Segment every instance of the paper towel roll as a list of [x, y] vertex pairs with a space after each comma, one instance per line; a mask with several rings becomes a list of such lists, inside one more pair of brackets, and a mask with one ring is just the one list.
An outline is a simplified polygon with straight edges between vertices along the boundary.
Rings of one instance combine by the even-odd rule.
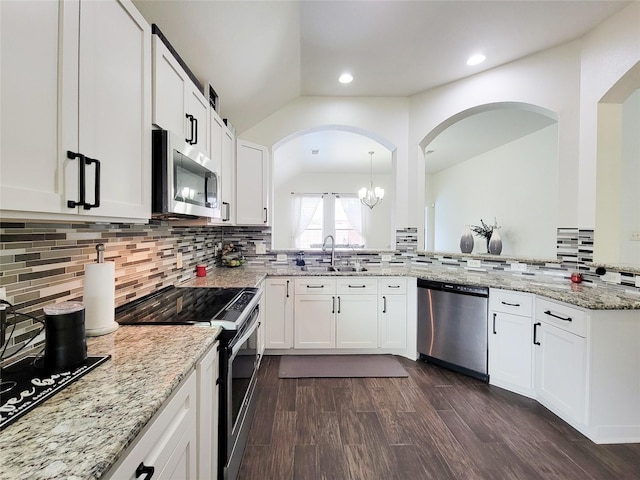
[[118, 324], [114, 321], [115, 313], [115, 267], [113, 262], [106, 262], [104, 263], [90, 263], [85, 266], [85, 274], [84, 297], [83, 302], [85, 306], [85, 330], [87, 336], [99, 336], [112, 332], [118, 328]]

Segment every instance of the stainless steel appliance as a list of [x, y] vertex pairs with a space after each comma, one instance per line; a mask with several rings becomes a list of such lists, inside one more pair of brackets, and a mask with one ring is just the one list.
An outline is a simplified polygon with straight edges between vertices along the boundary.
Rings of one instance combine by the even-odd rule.
[[200, 152], [178, 135], [165, 130], [153, 130], [152, 135], [152, 208], [154, 215], [163, 217], [180, 216], [221, 218], [220, 184], [220, 160], [210, 158]]
[[420, 358], [480, 379], [488, 382], [488, 353], [487, 344], [488, 300], [488, 288], [418, 279], [418, 328], [417, 343]]
[[185, 288], [167, 287], [161, 291], [116, 309], [116, 320], [119, 324], [128, 325], [153, 324], [157, 325], [180, 324], [191, 324], [201, 326], [218, 326], [223, 329], [219, 337], [220, 348], [219, 395], [219, 437], [218, 447], [219, 469], [218, 476], [219, 480], [234, 480], [237, 476], [245, 447], [256, 404], [255, 388], [261, 358], [257, 346], [259, 322], [259, 306], [262, 290], [257, 288]]

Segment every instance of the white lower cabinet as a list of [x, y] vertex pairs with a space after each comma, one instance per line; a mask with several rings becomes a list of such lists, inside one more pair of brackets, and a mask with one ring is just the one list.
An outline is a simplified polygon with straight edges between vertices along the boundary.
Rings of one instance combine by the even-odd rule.
[[337, 305], [336, 314], [336, 348], [373, 349], [378, 348], [378, 313], [377, 278], [367, 277], [341, 277], [336, 280]]
[[218, 342], [203, 356], [196, 366], [197, 384], [197, 436], [198, 440], [197, 459], [197, 479], [216, 479], [218, 464], [218, 414], [219, 410], [218, 393], [219, 389], [218, 384], [219, 370]]
[[272, 277], [265, 280], [265, 324], [264, 328], [265, 332], [265, 347], [269, 349], [288, 349], [293, 348], [294, 344], [293, 340], [294, 330], [294, 290], [293, 279], [286, 277]]
[[535, 354], [535, 394], [538, 401], [596, 443], [611, 443], [640, 442], [640, 310], [587, 310], [537, 296], [533, 339]]
[[387, 277], [378, 279], [378, 347], [388, 349], [405, 349], [407, 344], [407, 283], [405, 278], [390, 278]]
[[131, 479], [142, 478], [146, 474], [147, 478], [162, 479], [189, 480], [197, 478], [197, 441], [196, 424], [197, 384], [196, 373], [192, 372], [159, 411], [151, 420], [113, 468], [107, 473], [106, 478], [121, 479]]
[[567, 419], [572, 420], [580, 424], [584, 423], [584, 416], [586, 403], [585, 388], [587, 368], [586, 359], [586, 339], [571, 332], [546, 322], [536, 322], [536, 329], [536, 396], [539, 401]]
[[489, 370], [489, 383], [530, 397], [535, 397], [533, 386], [533, 352], [532, 333], [533, 295], [496, 289], [490, 289], [488, 334]]
[[314, 349], [335, 348], [336, 344], [336, 324], [335, 319], [336, 303], [336, 299], [335, 295], [320, 294], [296, 294], [295, 299], [295, 340], [294, 345], [296, 349]]

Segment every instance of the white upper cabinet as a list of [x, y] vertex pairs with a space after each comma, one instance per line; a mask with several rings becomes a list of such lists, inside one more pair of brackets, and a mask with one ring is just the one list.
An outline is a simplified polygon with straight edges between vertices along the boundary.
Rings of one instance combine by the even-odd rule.
[[268, 206], [269, 192], [269, 154], [266, 147], [238, 140], [236, 158], [236, 224], [241, 225], [269, 225], [271, 220]]
[[221, 169], [221, 219], [213, 219], [214, 222], [229, 225], [235, 224], [235, 156], [236, 151], [235, 146], [235, 136], [224, 123], [223, 121], [213, 108], [210, 108], [209, 118], [211, 158], [214, 160], [220, 159]]
[[4, 218], [64, 220], [72, 213], [79, 220], [106, 219], [147, 220], [151, 215], [151, 141], [151, 108], [150, 27], [129, 0], [97, 2], [0, 2], [2, 83], [1, 98], [1, 181], [0, 207]]
[[204, 95], [199, 90], [169, 49], [158, 35], [153, 35], [153, 123], [160, 128], [171, 131], [182, 136], [186, 142], [206, 155], [211, 156], [209, 141], [209, 112], [208, 103]]

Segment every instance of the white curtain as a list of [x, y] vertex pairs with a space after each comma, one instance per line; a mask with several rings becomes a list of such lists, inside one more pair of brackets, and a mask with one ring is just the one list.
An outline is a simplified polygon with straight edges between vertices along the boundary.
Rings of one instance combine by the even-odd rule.
[[336, 198], [341, 204], [346, 216], [354, 230], [364, 239], [362, 232], [363, 231], [362, 224], [362, 204], [357, 196], [347, 196], [341, 195]]
[[292, 203], [292, 242], [295, 248], [300, 248], [300, 238], [302, 234], [306, 229], [310, 223], [322, 199], [321, 195], [292, 194]]

